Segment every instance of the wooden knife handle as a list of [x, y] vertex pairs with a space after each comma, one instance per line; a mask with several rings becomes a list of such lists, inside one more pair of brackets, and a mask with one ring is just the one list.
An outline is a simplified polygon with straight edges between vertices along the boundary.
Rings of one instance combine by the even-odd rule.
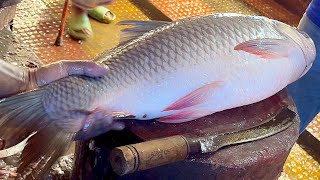
[[120, 176], [142, 170], [144, 170], [163, 165], [186, 159], [188, 156], [190, 151], [190, 147], [187, 139], [184, 136], [178, 135], [165, 138], [153, 140], [135, 144], [118, 147], [112, 150], [111, 153], [110, 159], [113, 170]]

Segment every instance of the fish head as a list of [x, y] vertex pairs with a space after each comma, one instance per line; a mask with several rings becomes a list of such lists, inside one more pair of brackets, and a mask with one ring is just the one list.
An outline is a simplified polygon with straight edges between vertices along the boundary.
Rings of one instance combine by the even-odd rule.
[[278, 23], [277, 26], [279, 31], [283, 33], [286, 37], [293, 41], [296, 45], [298, 45], [301, 50], [303, 53], [305, 67], [302, 74], [301, 74], [299, 78], [306, 74], [312, 66], [313, 63], [316, 57], [316, 48], [314, 42], [310, 36], [305, 32], [304, 31], [299, 29], [300, 28], [293, 27], [283, 23]]

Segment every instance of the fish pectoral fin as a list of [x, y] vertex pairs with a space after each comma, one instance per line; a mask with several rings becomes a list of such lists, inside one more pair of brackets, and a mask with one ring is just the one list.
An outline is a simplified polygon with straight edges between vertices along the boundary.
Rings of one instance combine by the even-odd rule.
[[178, 111], [178, 112], [161, 118], [156, 120], [156, 121], [164, 123], [181, 123], [191, 121], [211, 114], [211, 112], [207, 110], [198, 108], [200, 109], [188, 109], [180, 111]]
[[213, 94], [214, 94], [215, 89], [221, 86], [222, 82], [223, 81], [215, 81], [211, 83], [198, 88], [185, 96], [179, 99], [169, 106], [162, 111], [179, 110], [194, 106], [201, 104], [207, 101], [209, 97]]
[[143, 35], [143, 34], [163, 25], [165, 25], [169, 23], [170, 22], [162, 21], [142, 21], [129, 20], [125, 21], [121, 21], [116, 25], [129, 25], [134, 26], [130, 28], [126, 28], [122, 30], [121, 29], [120, 40], [120, 44], [122, 44], [129, 41], [130, 40], [138, 37]]
[[277, 58], [288, 57], [290, 48], [292, 48], [292, 42], [288, 40], [282, 39], [281, 39], [261, 38], [263, 39], [257, 39], [246, 41], [235, 46], [234, 50], [238, 50], [243, 51], [260, 56], [260, 57], [268, 59], [273, 59]]

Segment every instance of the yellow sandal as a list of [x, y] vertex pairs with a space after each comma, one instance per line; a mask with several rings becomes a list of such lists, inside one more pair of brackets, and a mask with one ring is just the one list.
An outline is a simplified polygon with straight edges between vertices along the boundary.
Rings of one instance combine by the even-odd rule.
[[115, 20], [116, 16], [112, 11], [107, 8], [103, 6], [97, 6], [96, 8], [89, 10], [88, 11], [88, 15], [93, 18], [100, 22], [109, 24], [110, 23]]
[[73, 15], [70, 19], [68, 24], [69, 30], [69, 34], [72, 38], [80, 40], [85, 40], [92, 36], [93, 32], [92, 33], [92, 28], [90, 23], [89, 18], [87, 14], [83, 13], [84, 14], [77, 15]]

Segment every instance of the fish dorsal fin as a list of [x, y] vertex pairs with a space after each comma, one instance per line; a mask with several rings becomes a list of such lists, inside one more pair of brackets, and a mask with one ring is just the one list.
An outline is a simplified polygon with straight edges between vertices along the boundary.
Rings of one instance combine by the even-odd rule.
[[127, 20], [125, 21], [121, 21], [116, 25], [125, 25], [134, 26], [132, 27], [123, 29], [121, 32], [120, 37], [120, 44], [124, 44], [124, 43], [143, 35], [144, 34], [161, 26], [169, 24], [171, 22], [161, 21], [143, 21], [131, 20]]
[[100, 63], [104, 63], [108, 61], [105, 60], [112, 56], [112, 54], [116, 54], [117, 52], [121, 51], [127, 47], [130, 43], [130, 40], [136, 39], [140, 37], [146, 33], [151, 32], [151, 31], [156, 29], [159, 27], [167, 25], [171, 23], [172, 22], [164, 21], [143, 21], [131, 20], [127, 20], [125, 21], [121, 21], [116, 24], [119, 25], [124, 25], [133, 26], [133, 27], [122, 29], [120, 35], [120, 39], [119, 44], [115, 47], [105, 51], [94, 58], [94, 62]]

